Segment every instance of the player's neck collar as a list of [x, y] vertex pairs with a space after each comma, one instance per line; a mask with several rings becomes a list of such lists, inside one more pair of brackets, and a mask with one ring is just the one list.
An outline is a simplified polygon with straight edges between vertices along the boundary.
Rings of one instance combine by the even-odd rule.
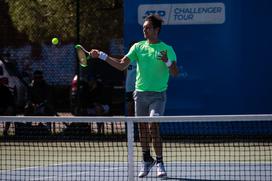
[[151, 41], [147, 40], [146, 41], [146, 42], [148, 45], [157, 44], [161, 43], [160, 39], [158, 39], [154, 41], [149, 42]]

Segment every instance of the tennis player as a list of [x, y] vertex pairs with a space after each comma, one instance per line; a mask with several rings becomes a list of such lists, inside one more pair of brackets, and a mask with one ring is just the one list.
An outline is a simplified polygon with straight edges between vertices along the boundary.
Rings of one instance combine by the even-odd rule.
[[[134, 44], [126, 55], [120, 60], [109, 56], [105, 53], [96, 49], [91, 49], [91, 56], [94, 58], [100, 58], [119, 70], [125, 70], [131, 62], [136, 61], [137, 65], [136, 78], [136, 83], [134, 95], [135, 105], [135, 116], [160, 116], [164, 114], [166, 99], [166, 93], [169, 77], [169, 71], [172, 76], [177, 76], [179, 72], [176, 62], [176, 55], [172, 47], [163, 42], [159, 39], [159, 35], [163, 21], [158, 15], [150, 15], [145, 20], [143, 26], [143, 32], [145, 40]], [[156, 164], [157, 168], [157, 177], [164, 177], [167, 175], [165, 169], [163, 161], [162, 143], [158, 123], [139, 123], [139, 129], [140, 141], [142, 149], [143, 157], [142, 167], [138, 176], [141, 178], [147, 176], [153, 166]], [[153, 147], [156, 155], [156, 159], [152, 158], [150, 151], [150, 145], [152, 141]]]

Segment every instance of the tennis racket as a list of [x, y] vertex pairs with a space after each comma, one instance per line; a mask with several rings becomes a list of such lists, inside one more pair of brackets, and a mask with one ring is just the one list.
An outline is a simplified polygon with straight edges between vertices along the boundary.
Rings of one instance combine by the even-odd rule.
[[90, 53], [89, 51], [88, 51], [82, 46], [78, 44], [76, 45], [75, 46], [75, 50], [76, 48], [77, 55], [79, 62], [80, 66], [85, 67], [89, 66], [88, 65], [88, 60], [91, 58]]

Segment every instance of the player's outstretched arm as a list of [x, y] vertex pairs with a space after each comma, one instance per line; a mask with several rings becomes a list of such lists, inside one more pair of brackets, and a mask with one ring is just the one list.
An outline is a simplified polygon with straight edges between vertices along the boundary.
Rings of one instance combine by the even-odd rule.
[[96, 49], [92, 49], [90, 52], [90, 53], [93, 59], [94, 58], [98, 58], [104, 61], [105, 61], [112, 66], [117, 69], [122, 71], [126, 69], [130, 63], [130, 62], [129, 58], [125, 56], [121, 59], [119, 59], [112, 57], [109, 56], [105, 53]]

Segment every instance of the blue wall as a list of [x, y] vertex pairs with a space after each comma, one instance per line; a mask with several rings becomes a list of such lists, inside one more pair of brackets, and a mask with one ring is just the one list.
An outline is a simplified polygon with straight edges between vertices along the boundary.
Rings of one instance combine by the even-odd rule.
[[149, 4], [198, 3], [219, 2], [225, 4], [225, 22], [221, 24], [174, 25], [164, 25], [161, 32], [161, 39], [174, 47], [178, 58], [178, 66], [183, 67], [185, 71], [177, 78], [170, 78], [168, 93], [168, 100], [166, 110], [166, 115], [216, 114], [238, 114], [261, 113], [272, 113], [272, 70], [272, 48], [271, 44], [272, 40], [272, 11], [269, 10], [272, 6], [272, 1], [268, 0], [225, 0], [219, 1], [205, 0], [189, 0], [185, 1], [175, 0], [125, 0], [125, 23], [124, 28], [126, 48], [131, 41], [143, 39], [142, 31], [142, 27], [138, 22], [138, 8], [139, 4]]

